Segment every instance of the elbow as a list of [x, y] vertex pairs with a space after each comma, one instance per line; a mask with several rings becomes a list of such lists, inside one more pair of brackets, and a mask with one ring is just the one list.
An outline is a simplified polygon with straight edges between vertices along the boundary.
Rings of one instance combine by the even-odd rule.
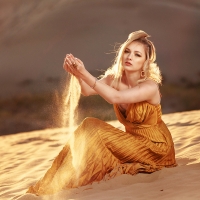
[[83, 93], [80, 94], [86, 97], [87, 96], [89, 96]]
[[90, 90], [81, 90], [81, 94], [84, 96], [90, 96], [96, 94], [94, 93]]
[[114, 104], [112, 101], [104, 99], [110, 104]]
[[106, 100], [109, 104], [115, 104], [120, 103], [120, 99], [117, 97], [112, 97]]
[[81, 91], [81, 94], [84, 96], [90, 96], [90, 94], [86, 92]]
[[81, 89], [81, 94], [84, 96], [88, 96], [87, 92]]

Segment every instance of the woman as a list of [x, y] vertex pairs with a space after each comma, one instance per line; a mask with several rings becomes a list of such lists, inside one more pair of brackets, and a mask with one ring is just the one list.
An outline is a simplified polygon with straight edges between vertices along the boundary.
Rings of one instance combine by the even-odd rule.
[[127, 41], [121, 45], [118, 52], [113, 66], [107, 70], [104, 76], [99, 81], [95, 78], [86, 70], [82, 61], [70, 54], [66, 56], [63, 67], [68, 72], [77, 78], [81, 87], [81, 93], [86, 96], [97, 94], [101, 96], [108, 102], [114, 105], [115, 112], [118, 119], [125, 127], [125, 132], [114, 127], [101, 120], [93, 118], [86, 118], [74, 132], [73, 142], [73, 149], [69, 141], [56, 158], [52, 165], [43, 178], [34, 185], [29, 188], [28, 192], [39, 195], [52, 194], [62, 189], [73, 188], [110, 178], [120, 174], [129, 174], [133, 175], [140, 172], [149, 173], [159, 170], [164, 167], [171, 167], [176, 165], [174, 147], [171, 135], [161, 118], [160, 94], [158, 84], [161, 83], [161, 75], [158, 67], [154, 62], [156, 57], [155, 50], [153, 43], [147, 39], [148, 35], [143, 31], [137, 31], [130, 34]]

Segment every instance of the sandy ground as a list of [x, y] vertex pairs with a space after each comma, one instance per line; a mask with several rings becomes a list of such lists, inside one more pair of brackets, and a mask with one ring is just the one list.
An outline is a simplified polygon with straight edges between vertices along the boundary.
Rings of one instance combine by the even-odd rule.
[[[189, 112], [175, 113], [162, 116], [163, 120], [167, 123], [175, 143], [176, 155], [178, 166], [174, 168], [166, 168], [151, 174], [139, 174], [134, 176], [128, 175], [122, 175], [106, 182], [102, 181], [89, 186], [62, 192], [52, 196], [39, 197], [29, 194], [25, 194], [26, 189], [42, 176], [50, 165], [67, 140], [67, 129], [49, 129], [45, 130], [22, 133], [0, 137], [0, 154], [1, 158], [0, 169], [0, 200], [8, 199], [33, 200], [45, 199], [86, 200], [104, 200], [113, 199], [117, 200], [148, 199], [160, 199], [164, 200], [168, 199], [195, 200], [200, 199], [200, 125], [200, 111], [191, 111]], [[122, 128], [122, 125], [116, 121], [109, 122], [118, 128]]]

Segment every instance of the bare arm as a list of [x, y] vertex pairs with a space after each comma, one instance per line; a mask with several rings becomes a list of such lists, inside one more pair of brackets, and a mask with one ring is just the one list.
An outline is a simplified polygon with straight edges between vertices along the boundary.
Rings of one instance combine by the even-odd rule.
[[[82, 62], [78, 59], [76, 59], [71, 55], [70, 57], [69, 55], [69, 60], [65, 66], [64, 65], [64, 69], [75, 75], [78, 79], [80, 79], [85, 83], [80, 83], [82, 84], [86, 84], [82, 86], [84, 93], [85, 94], [89, 95], [94, 94], [98, 94], [104, 98], [105, 100], [111, 104], [115, 104], [124, 103], [124, 104], [133, 103], [144, 101], [151, 101], [157, 92], [158, 92], [156, 84], [152, 83], [152, 81], [148, 81], [144, 82], [133, 88], [128, 89], [120, 91], [117, 90], [111, 87], [109, 83], [108, 79], [101, 80], [96, 82], [96, 78], [91, 75], [85, 68]], [[74, 61], [77, 65], [75, 68], [73, 65]]]
[[[87, 96], [98, 94], [90, 85], [88, 85], [87, 81], [84, 81], [84, 79], [80, 77], [80, 74], [77, 74], [78, 71], [74, 71], [74, 68], [71, 68], [70, 65], [73, 66], [74, 61], [75, 62], [83, 66], [84, 66], [83, 62], [79, 59], [75, 58], [73, 55], [69, 54], [67, 54], [64, 62], [63, 67], [66, 71], [75, 76], [79, 81], [79, 83], [81, 87], [81, 93], [82, 95]], [[101, 82], [108, 85], [111, 85], [112, 80], [111, 77], [103, 77], [102, 79], [98, 80], [97, 81], [97, 82]]]
[[[83, 79], [79, 78], [79, 82], [81, 87], [81, 94], [85, 96], [95, 95], [98, 94], [93, 88], [86, 83]], [[109, 77], [105, 77], [99, 80], [96, 81], [99, 82], [109, 85], [111, 84], [111, 79]]]
[[119, 91], [102, 82], [99, 81], [95, 83], [95, 79], [86, 69], [81, 76], [84, 81], [89, 85], [94, 86], [95, 84], [94, 90], [108, 102], [108, 103], [113, 104], [122, 104], [120, 103], [126, 104], [139, 102], [144, 101], [151, 101], [152, 99], [158, 91], [156, 84], [152, 83], [152, 81], [148, 81], [144, 82], [133, 88], [128, 89]]

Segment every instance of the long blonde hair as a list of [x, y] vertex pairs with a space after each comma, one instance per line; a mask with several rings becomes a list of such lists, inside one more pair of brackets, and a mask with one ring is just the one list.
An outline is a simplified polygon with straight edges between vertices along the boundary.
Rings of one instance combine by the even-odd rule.
[[141, 30], [135, 32], [133, 32], [129, 34], [128, 38], [119, 48], [116, 52], [116, 56], [113, 65], [109, 68], [108, 68], [103, 76], [104, 77], [108, 76], [112, 76], [113, 78], [112, 86], [115, 88], [118, 88], [120, 82], [123, 74], [122, 57], [126, 47], [131, 43], [134, 41], [137, 41], [143, 44], [144, 44], [146, 53], [146, 61], [145, 61], [142, 69], [144, 72], [144, 77], [138, 80], [138, 83], [145, 81], [147, 78], [151, 79], [160, 84], [162, 79], [161, 73], [159, 68], [155, 62], [156, 58], [156, 54], [154, 45], [151, 41], [146, 38], [151, 36], [148, 35], [148, 34]]

